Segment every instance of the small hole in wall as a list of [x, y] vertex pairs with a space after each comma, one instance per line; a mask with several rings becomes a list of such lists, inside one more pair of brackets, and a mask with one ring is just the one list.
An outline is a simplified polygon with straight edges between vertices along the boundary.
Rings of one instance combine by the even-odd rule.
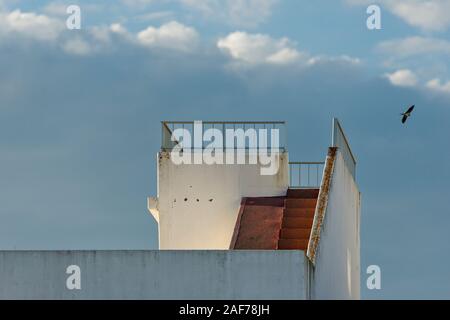
[[184, 197], [184, 201], [187, 201], [189, 199], [185, 198]]
[[199, 202], [199, 199], [196, 199], [197, 202]]
[[214, 199], [209, 199], [209, 202], [212, 202], [213, 200]]

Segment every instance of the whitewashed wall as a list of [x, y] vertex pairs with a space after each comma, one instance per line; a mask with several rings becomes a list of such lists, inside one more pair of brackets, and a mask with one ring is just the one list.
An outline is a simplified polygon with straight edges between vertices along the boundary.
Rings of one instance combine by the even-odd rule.
[[278, 196], [285, 195], [289, 184], [288, 173], [289, 168], [287, 152], [280, 155], [279, 162], [279, 169], [277, 175], [260, 175], [261, 164], [222, 165], [192, 164], [175, 165], [171, 160], [168, 153], [160, 152], [158, 156], [158, 196], [156, 201], [149, 201], [151, 211], [159, 223], [159, 249], [228, 249], [232, 236], [242, 197], [269, 196]]
[[[184, 300], [195, 299], [305, 299], [305, 259], [303, 251], [184, 251], [0, 251], [0, 299], [180, 299]], [[66, 268], [71, 265], [78, 265], [81, 270], [81, 290], [68, 290], [65, 282], [69, 276], [66, 272]]]
[[338, 149], [329, 195], [328, 204], [321, 233], [312, 283], [312, 299], [360, 299], [360, 239], [359, 235], [360, 221], [360, 193], [352, 175], [345, 164], [341, 153]]

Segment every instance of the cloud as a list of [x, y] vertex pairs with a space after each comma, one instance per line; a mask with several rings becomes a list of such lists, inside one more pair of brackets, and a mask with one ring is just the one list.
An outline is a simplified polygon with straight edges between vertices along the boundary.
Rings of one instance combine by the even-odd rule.
[[[450, 0], [381, 0], [377, 2], [383, 6], [389, 11], [403, 20], [410, 25], [429, 31], [442, 31], [448, 29], [450, 26], [450, 15], [447, 13], [450, 12]], [[373, 4], [373, 1], [367, 0], [346, 0], [347, 3], [353, 5], [368, 5]]]
[[[428, 31], [444, 31], [450, 27], [450, 15], [447, 14], [450, 12], [450, 0], [380, 0], [378, 3], [395, 15], [403, 20], [410, 25]], [[347, 3], [351, 5], [368, 5], [373, 4], [373, 1], [367, 0], [346, 0]]]
[[78, 55], [86, 55], [94, 53], [98, 53], [108, 50], [118, 50], [118, 43], [126, 44], [127, 46], [134, 47], [139, 46], [152, 49], [159, 48], [174, 50], [185, 52], [191, 52], [196, 48], [199, 41], [199, 35], [195, 29], [184, 25], [176, 21], [172, 21], [157, 27], [150, 26], [143, 30], [137, 33], [130, 33], [121, 23], [114, 23], [109, 26], [95, 26], [90, 28], [80, 36], [74, 37], [66, 41], [63, 47], [65, 52]]
[[[381, 42], [377, 47], [377, 51], [385, 55], [384, 65], [392, 69], [400, 69], [398, 73], [390, 74], [391, 83], [400, 85], [403, 83], [407, 84], [414, 83], [414, 78], [419, 78], [423, 80], [428, 79], [434, 79], [448, 76], [448, 62], [450, 55], [450, 41], [442, 39], [428, 37], [414, 36], [401, 39], [397, 39]], [[415, 71], [413, 75], [407, 72], [411, 70]]]
[[115, 23], [108, 26], [95, 26], [75, 34], [69, 32], [61, 41], [62, 43], [61, 47], [63, 51], [69, 54], [83, 56], [105, 52], [109, 50], [114, 50], [119, 47], [118, 43], [124, 41], [128, 44], [133, 44], [136, 42], [135, 35], [131, 33], [119, 23]]
[[398, 39], [381, 42], [377, 47], [381, 52], [385, 53], [399, 57], [406, 57], [418, 55], [429, 54], [450, 54], [450, 41], [440, 39], [436, 38], [429, 38], [417, 36], [402, 39]]
[[211, 20], [220, 21], [235, 26], [253, 28], [263, 23], [271, 16], [273, 7], [279, 0], [211, 0], [207, 1], [201, 0], [180, 0], [181, 3], [190, 8], [201, 13], [205, 17]]
[[223, 38], [220, 38], [217, 43], [217, 47], [230, 55], [233, 59], [252, 64], [268, 63], [277, 64], [288, 64], [297, 61], [302, 54], [294, 48], [290, 40], [286, 38], [275, 39], [263, 34], [251, 34], [244, 32], [233, 32]]
[[[108, 50], [117, 50], [117, 41], [125, 40], [127, 45], [134, 46], [139, 46], [152, 49], [157, 48], [169, 49], [184, 52], [191, 52], [198, 48], [200, 37], [195, 28], [183, 24], [174, 20], [156, 27], [152, 25], [136, 33], [129, 32], [123, 25], [116, 23], [109, 26], [102, 25], [89, 27], [75, 32], [65, 32], [65, 21], [61, 17], [57, 18], [31, 12], [24, 13], [19, 10], [11, 12], [0, 13], [3, 18], [0, 22], [0, 35], [11, 35], [15, 33], [38, 40], [54, 41], [65, 53], [74, 55], [85, 56], [102, 52]], [[216, 45], [223, 52], [227, 53], [234, 61], [251, 65], [265, 64], [280, 65], [296, 64], [301, 65], [309, 65], [339, 62], [359, 64], [359, 59], [350, 57], [346, 55], [338, 56], [332, 56], [322, 55], [312, 56], [305, 52], [298, 50], [294, 42], [287, 38], [275, 38], [265, 34], [254, 34], [237, 31], [218, 39]], [[63, 6], [58, 2], [53, 2], [42, 9], [51, 14], [57, 15], [62, 13]], [[237, 8], [254, 5], [251, 1], [231, 1], [227, 2], [232, 8]]]
[[350, 64], [357, 65], [361, 63], [361, 59], [355, 57], [347, 56], [349, 55], [331, 56], [323, 55], [320, 55], [309, 58], [308, 63], [308, 64], [313, 65], [317, 64], [330, 63], [345, 63]]
[[194, 28], [186, 26], [176, 21], [171, 21], [171, 22], [164, 24], [158, 28], [151, 26], [141, 31], [137, 35], [137, 39], [139, 43], [147, 47], [156, 47], [173, 49], [187, 52], [192, 50], [197, 45], [199, 37], [198, 33]]
[[436, 0], [432, 1], [428, 0], [386, 0], [381, 2], [385, 4], [390, 11], [404, 20], [404, 21], [413, 26], [419, 27], [426, 30], [439, 31], [446, 30], [450, 25], [450, 15], [448, 14], [450, 11], [450, 0]]
[[426, 83], [426, 87], [432, 90], [440, 92], [449, 93], [450, 95], [450, 81], [449, 81], [445, 83], [441, 83], [441, 80], [437, 78], [431, 80]]
[[57, 19], [51, 18], [45, 15], [42, 15], [31, 12], [23, 12], [20, 10], [15, 10], [13, 11], [0, 13], [0, 35], [5, 36], [17, 36], [17, 35], [32, 39], [43, 41], [53, 41], [57, 39], [60, 34], [64, 29], [64, 23]]
[[80, 37], [75, 37], [65, 42], [62, 47], [65, 52], [76, 55], [87, 55], [91, 53], [93, 49], [92, 48], [90, 44], [82, 38]]
[[125, 43], [128, 45], [135, 45], [137, 41], [135, 35], [131, 33], [119, 23], [114, 23], [109, 26], [94, 26], [79, 35], [75, 35], [74, 37], [66, 37], [64, 44], [61, 46], [66, 53], [77, 55], [87, 55], [104, 52], [112, 50], [116, 50], [120, 47], [119, 43]]
[[110, 44], [112, 40], [112, 36], [115, 35], [131, 41], [133, 40], [134, 35], [129, 32], [124, 26], [119, 23], [114, 23], [109, 26], [97, 26], [91, 27], [88, 31], [89, 36], [92, 38], [92, 42], [99, 44]]
[[111, 32], [118, 34], [120, 34], [124, 35], [128, 34], [128, 31], [119, 23], [112, 23], [110, 27]]
[[334, 63], [359, 64], [361, 60], [346, 55], [336, 56], [332, 56], [322, 55], [312, 56], [306, 52], [297, 49], [295, 43], [286, 37], [277, 39], [271, 37], [265, 34], [254, 34], [238, 31], [229, 34], [225, 37], [221, 38], [217, 41], [217, 47], [223, 52], [230, 56], [239, 65], [247, 65], [254, 66], [263, 64], [280, 65], [285, 65], [310, 66], [319, 64]]
[[385, 74], [386, 77], [393, 85], [398, 86], [407, 87], [416, 86], [418, 82], [418, 78], [417, 77], [411, 70], [407, 69], [402, 69], [394, 72]]
[[[415, 87], [419, 85], [419, 77], [412, 71], [408, 69], [402, 69], [396, 71], [392, 73], [386, 73], [385, 76], [390, 82], [392, 85], [402, 87]], [[450, 94], [450, 81], [446, 82], [441, 82], [440, 78], [435, 78], [425, 83], [420, 83], [420, 89], [426, 89], [437, 92], [448, 94]]]
[[[92, 26], [81, 30], [73, 31], [67, 31], [64, 19], [49, 16], [32, 12], [23, 12], [19, 10], [9, 12], [0, 12], [0, 38], [8, 38], [8, 42], [28, 40], [34, 40], [50, 42], [57, 44], [65, 53], [84, 56], [103, 51], [107, 49], [112, 49], [117, 47], [117, 41], [111, 41], [120, 39], [126, 40], [128, 45], [135, 46], [139, 45], [151, 48], [163, 48], [177, 50], [187, 52], [192, 51], [197, 45], [199, 38], [197, 31], [193, 28], [174, 21], [161, 25], [159, 28], [151, 26], [137, 33], [130, 33], [125, 27], [118, 23], [111, 24], [110, 26]], [[61, 12], [61, 6], [56, 4], [44, 8], [55, 15]]]

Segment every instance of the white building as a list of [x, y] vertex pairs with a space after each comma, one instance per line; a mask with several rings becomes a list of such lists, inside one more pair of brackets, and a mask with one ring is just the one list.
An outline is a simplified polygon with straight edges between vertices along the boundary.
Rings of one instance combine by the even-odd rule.
[[[236, 157], [242, 155], [245, 163], [239, 164], [208, 164], [198, 160], [196, 164], [175, 164], [173, 151], [179, 140], [171, 139], [175, 130], [183, 128], [191, 132], [196, 140], [194, 122], [162, 122], [162, 146], [157, 156], [158, 184], [157, 196], [148, 198], [148, 208], [159, 225], [159, 251], [0, 251], [0, 298], [117, 299], [360, 299], [360, 194], [355, 180], [356, 162], [339, 122], [334, 118], [332, 144], [322, 162], [306, 163], [290, 161], [286, 144], [281, 142], [274, 157], [278, 170], [272, 175], [261, 174], [269, 164], [263, 161], [261, 153], [256, 155], [257, 163], [249, 164], [255, 152], [247, 142], [243, 148], [233, 148]], [[284, 122], [203, 122], [201, 129], [214, 128], [224, 133], [228, 129], [279, 129], [281, 140], [285, 141]], [[80, 288], [68, 288], [66, 269], [73, 264], [80, 268]], [[189, 149], [185, 145], [181, 154], [187, 155], [189, 150], [193, 151], [192, 159], [204, 153], [204, 142], [195, 141]], [[271, 136], [269, 144], [275, 139]]]

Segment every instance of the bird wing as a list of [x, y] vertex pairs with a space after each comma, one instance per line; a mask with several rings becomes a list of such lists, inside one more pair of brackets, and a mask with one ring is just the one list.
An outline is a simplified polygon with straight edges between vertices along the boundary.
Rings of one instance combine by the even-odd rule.
[[407, 111], [406, 113], [408, 114], [412, 112], [415, 106], [416, 105], [412, 105]]
[[404, 115], [402, 119], [402, 123], [405, 123], [408, 117], [407, 115]]

